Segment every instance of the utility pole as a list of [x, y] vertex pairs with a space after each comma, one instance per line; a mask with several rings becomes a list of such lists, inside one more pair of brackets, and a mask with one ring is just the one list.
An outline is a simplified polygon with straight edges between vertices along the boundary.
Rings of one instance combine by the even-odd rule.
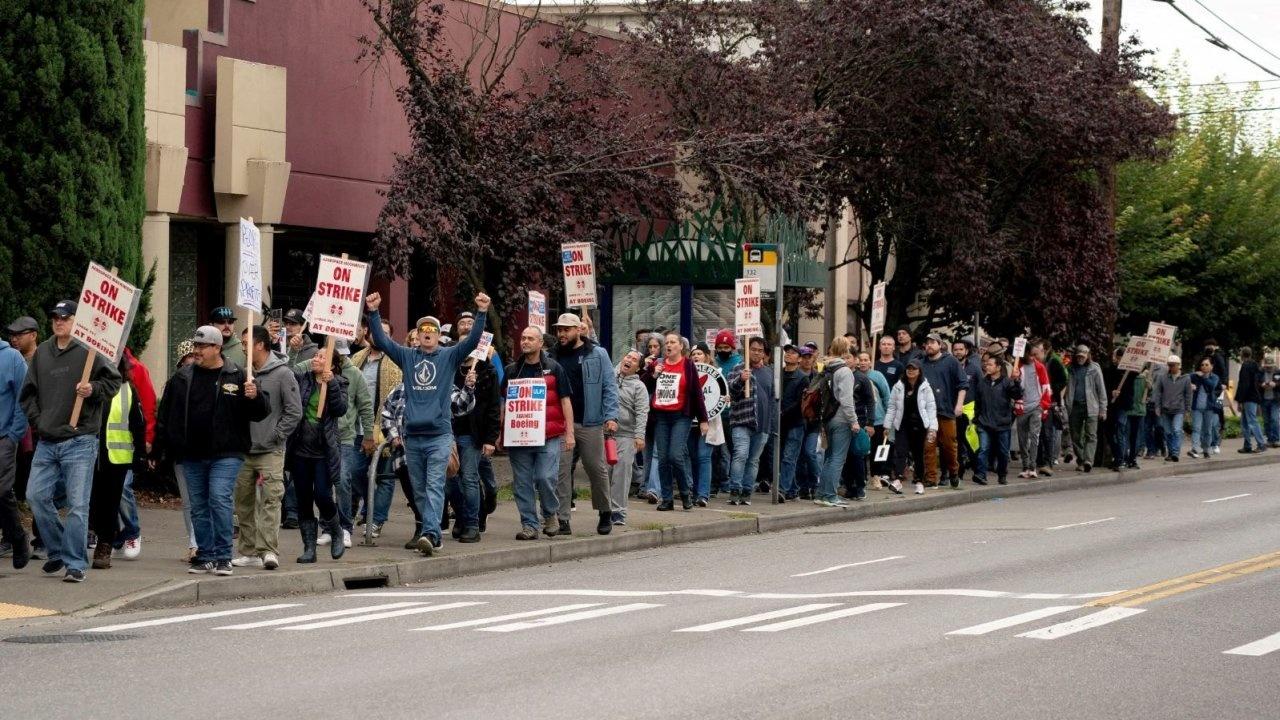
[[[1120, 88], [1118, 80], [1119, 72], [1119, 48], [1122, 8], [1123, 0], [1103, 0], [1103, 14], [1101, 26], [1101, 37], [1100, 54], [1102, 61], [1105, 84], [1118, 94]], [[1105, 167], [1101, 168], [1101, 188], [1106, 215], [1106, 230], [1109, 236], [1114, 259], [1118, 257], [1118, 246], [1116, 234], [1116, 170], [1114, 161], [1107, 161]], [[1106, 328], [1107, 346], [1114, 333], [1114, 316]]]

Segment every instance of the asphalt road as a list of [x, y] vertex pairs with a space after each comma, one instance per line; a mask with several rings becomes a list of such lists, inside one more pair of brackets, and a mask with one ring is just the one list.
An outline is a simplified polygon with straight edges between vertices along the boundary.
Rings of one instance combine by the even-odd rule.
[[[1280, 469], [1266, 468], [1145, 481], [1108, 488], [1010, 499], [919, 514], [681, 546], [448, 581], [429, 586], [226, 604], [92, 619], [63, 618], [0, 624], [1, 718], [236, 716], [376, 717], [665, 718], [1280, 718], [1280, 555], [1239, 564], [1280, 551]], [[1122, 598], [1100, 598], [1212, 568], [1222, 569]], [[55, 635], [94, 642], [14, 643], [13, 639]]]

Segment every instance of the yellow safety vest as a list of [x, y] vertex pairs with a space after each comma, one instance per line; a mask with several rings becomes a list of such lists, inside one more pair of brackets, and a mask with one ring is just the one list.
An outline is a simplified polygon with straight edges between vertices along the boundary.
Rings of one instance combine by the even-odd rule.
[[120, 390], [111, 402], [107, 422], [105, 439], [109, 463], [116, 465], [126, 465], [132, 463], [134, 452], [134, 444], [129, 425], [129, 413], [131, 402], [131, 385], [126, 381], [120, 385]]

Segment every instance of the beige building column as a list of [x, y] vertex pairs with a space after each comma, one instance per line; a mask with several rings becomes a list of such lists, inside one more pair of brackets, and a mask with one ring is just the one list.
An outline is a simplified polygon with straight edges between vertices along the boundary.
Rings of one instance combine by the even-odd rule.
[[185, 143], [185, 91], [186, 53], [185, 48], [143, 40], [146, 67], [144, 119], [146, 134], [145, 198], [146, 210], [142, 230], [142, 254], [145, 274], [154, 267], [156, 276], [151, 305], [152, 333], [140, 358], [149, 370], [158, 393], [172, 371], [168, 361], [174, 339], [169, 337], [170, 283], [170, 215], [179, 211], [188, 153]]

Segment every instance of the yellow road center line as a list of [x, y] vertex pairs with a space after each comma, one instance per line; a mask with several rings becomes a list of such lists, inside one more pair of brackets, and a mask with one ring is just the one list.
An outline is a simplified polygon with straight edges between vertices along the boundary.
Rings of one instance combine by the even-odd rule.
[[53, 615], [57, 615], [59, 611], [48, 609], [0, 602], [0, 620], [40, 617]]
[[1088, 603], [1089, 606], [1106, 607], [1110, 606], [1127, 607], [1134, 607], [1229, 580], [1233, 580], [1246, 575], [1280, 567], [1280, 551], [1270, 553], [1173, 578], [1114, 594]]

